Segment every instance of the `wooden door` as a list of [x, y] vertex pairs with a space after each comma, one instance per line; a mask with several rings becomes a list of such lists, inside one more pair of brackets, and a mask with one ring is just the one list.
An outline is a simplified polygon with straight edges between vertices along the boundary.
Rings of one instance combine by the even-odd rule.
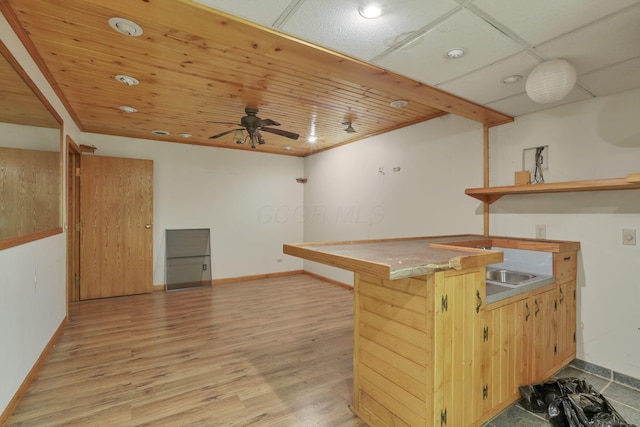
[[80, 195], [80, 300], [146, 293], [152, 292], [152, 186], [153, 162], [149, 160], [130, 159], [98, 156], [83, 156], [81, 160]]

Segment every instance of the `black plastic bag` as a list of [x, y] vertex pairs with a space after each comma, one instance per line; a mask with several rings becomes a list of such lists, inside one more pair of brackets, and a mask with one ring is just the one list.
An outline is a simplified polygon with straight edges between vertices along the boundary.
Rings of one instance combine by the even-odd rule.
[[595, 391], [591, 385], [582, 380], [575, 378], [562, 378], [546, 381], [536, 385], [529, 385], [520, 387], [521, 398], [520, 402], [523, 407], [529, 411], [546, 414], [551, 424], [556, 427], [637, 427], [632, 424], [628, 424], [603, 395]]

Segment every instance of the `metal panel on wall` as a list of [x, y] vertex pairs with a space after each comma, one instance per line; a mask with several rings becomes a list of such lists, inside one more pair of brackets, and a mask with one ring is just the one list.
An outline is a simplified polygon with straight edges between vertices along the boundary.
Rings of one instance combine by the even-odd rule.
[[212, 280], [210, 242], [210, 229], [175, 229], [166, 231], [166, 287], [166, 291], [210, 285]]

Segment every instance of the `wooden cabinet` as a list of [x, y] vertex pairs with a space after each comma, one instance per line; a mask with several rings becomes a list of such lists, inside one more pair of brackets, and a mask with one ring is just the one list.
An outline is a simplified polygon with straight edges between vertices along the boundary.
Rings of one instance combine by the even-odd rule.
[[519, 387], [527, 382], [526, 360], [528, 356], [525, 352], [525, 318], [527, 314], [526, 308], [529, 298], [523, 295], [508, 299], [492, 305], [484, 314], [485, 325], [481, 332], [483, 339], [483, 359], [479, 368], [481, 377], [484, 379], [482, 387], [483, 397], [481, 411], [482, 419], [488, 419], [519, 398]]
[[577, 326], [576, 311], [576, 281], [572, 280], [558, 285], [557, 305], [558, 309], [557, 318], [557, 329], [558, 333], [557, 340], [557, 346], [556, 365], [565, 365], [572, 361], [576, 356], [576, 330]]
[[355, 291], [354, 372], [354, 392], [353, 411], [373, 426], [470, 426], [481, 416], [484, 380], [479, 373], [479, 365], [482, 337], [476, 333], [484, 323], [484, 267], [457, 271], [451, 270], [408, 279], [387, 280], [356, 273]]
[[[520, 386], [543, 380], [563, 367], [575, 356], [575, 279], [577, 242], [476, 237], [455, 242], [465, 248], [474, 248], [481, 243], [488, 246], [553, 252], [555, 283], [487, 305], [484, 300], [486, 295], [485, 266], [499, 261], [487, 258], [493, 253], [466, 255], [464, 250], [483, 252], [476, 249], [463, 249], [442, 243], [442, 237], [430, 243], [417, 239], [396, 239], [368, 242], [285, 245], [285, 253], [354, 271], [354, 327], [353, 412], [372, 426], [478, 426], [518, 399]], [[433, 263], [439, 258], [464, 260], [464, 267], [459, 270], [450, 269], [451, 262]], [[463, 250], [460, 258], [450, 257]], [[411, 268], [416, 275], [407, 277]]]
[[484, 269], [444, 272], [434, 276], [435, 287], [434, 312], [434, 395], [433, 426], [469, 426], [480, 417], [482, 408], [484, 379], [481, 374], [480, 366], [484, 358], [483, 338], [480, 332], [484, 324]]
[[527, 363], [528, 374], [526, 383], [531, 383], [541, 381], [555, 372], [557, 345], [556, 286], [552, 285], [536, 291], [528, 298], [525, 304], [525, 350], [528, 356]]

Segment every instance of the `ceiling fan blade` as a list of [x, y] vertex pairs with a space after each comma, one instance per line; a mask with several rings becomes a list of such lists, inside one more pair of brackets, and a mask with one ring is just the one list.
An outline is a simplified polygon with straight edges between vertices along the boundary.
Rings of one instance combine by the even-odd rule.
[[295, 140], [299, 139], [299, 134], [283, 130], [263, 127], [259, 130], [279, 135], [288, 138]]
[[272, 126], [280, 126], [280, 123], [277, 122], [271, 119], [261, 119], [259, 125], [259, 127]]
[[216, 135], [210, 136], [209, 139], [215, 139], [226, 135], [239, 130], [244, 130], [243, 128], [241, 129], [234, 129], [227, 131], [221, 133]]
[[244, 126], [241, 124], [231, 122], [213, 121], [207, 121], [207, 123], [220, 124], [225, 124], [237, 126]]

